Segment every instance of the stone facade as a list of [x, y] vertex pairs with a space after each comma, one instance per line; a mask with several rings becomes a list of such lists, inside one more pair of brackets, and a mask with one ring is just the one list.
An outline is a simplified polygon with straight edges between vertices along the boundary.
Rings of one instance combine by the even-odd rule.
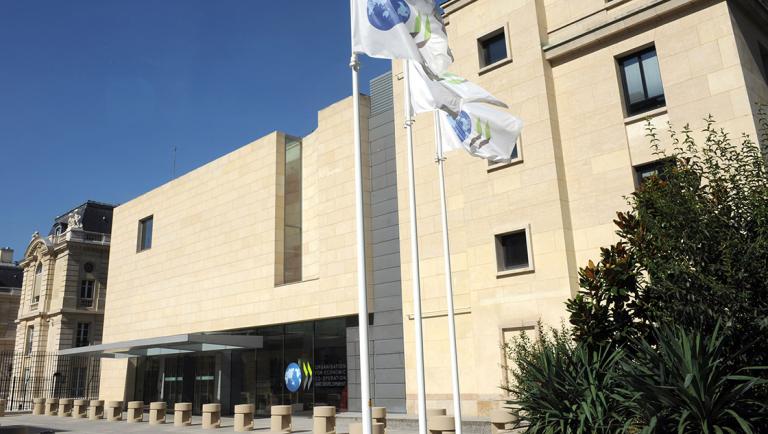
[[9, 248], [0, 248], [0, 352], [13, 351], [16, 333], [16, 327], [15, 320], [19, 307], [21, 290], [23, 278], [23, 272], [21, 267], [13, 261], [13, 250]]
[[[555, 327], [567, 319], [564, 301], [577, 291], [578, 267], [598, 256], [599, 248], [616, 240], [612, 221], [617, 211], [628, 208], [624, 197], [636, 188], [635, 167], [654, 160], [645, 135], [645, 117], [662, 130], [669, 121], [678, 128], [689, 122], [694, 131], [702, 129], [704, 116], [711, 114], [734, 135], [744, 132], [756, 137], [755, 102], [767, 100], [765, 59], [760, 57], [760, 46], [766, 39], [766, 8], [759, 3], [694, 0], [448, 0], [443, 6], [455, 62], [452, 71], [477, 83], [510, 105], [509, 111], [525, 121], [520, 148], [522, 158], [511, 165], [489, 167], [486, 162], [460, 152], [447, 154], [446, 174], [463, 410], [468, 415], [486, 415], [500, 404], [507, 360], [500, 347], [505, 339], [522, 329], [532, 329], [538, 320]], [[414, 126], [418, 223], [421, 262], [428, 405], [451, 408], [450, 364], [443, 277], [441, 233], [432, 115], [419, 115]], [[666, 101], [665, 106], [634, 116], [627, 115], [617, 59], [652, 45], [656, 48]], [[397, 129], [397, 156], [403, 307], [405, 315], [412, 313], [405, 133]], [[529, 228], [533, 269], [522, 273], [498, 273], [494, 236], [520, 228]], [[506, 34], [508, 58], [488, 67], [480, 66], [479, 40], [502, 29]], [[405, 322], [408, 412], [415, 412], [416, 386], [412, 319]], [[395, 80], [395, 123], [402, 126], [403, 82]], [[402, 64], [394, 62], [395, 75], [401, 77]]]

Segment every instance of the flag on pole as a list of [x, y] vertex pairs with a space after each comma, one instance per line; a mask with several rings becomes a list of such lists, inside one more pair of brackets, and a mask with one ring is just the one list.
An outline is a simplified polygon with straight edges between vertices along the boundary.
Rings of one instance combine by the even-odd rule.
[[507, 108], [508, 106], [480, 86], [450, 72], [446, 72], [438, 76], [431, 74], [420, 65], [414, 62], [408, 62], [409, 76], [411, 87], [411, 102], [414, 113], [421, 113], [430, 112], [436, 109], [445, 111], [455, 118], [461, 110], [462, 104], [472, 102], [481, 102]]
[[448, 45], [447, 33], [438, 8], [434, 0], [352, 0], [352, 29], [353, 51], [377, 58], [413, 60], [422, 64], [435, 74], [444, 73], [454, 60]]
[[441, 111], [439, 124], [444, 150], [464, 149], [473, 155], [494, 162], [506, 162], [515, 157], [517, 143], [522, 127], [522, 121], [508, 113], [481, 103], [464, 103], [461, 112], [455, 117]]

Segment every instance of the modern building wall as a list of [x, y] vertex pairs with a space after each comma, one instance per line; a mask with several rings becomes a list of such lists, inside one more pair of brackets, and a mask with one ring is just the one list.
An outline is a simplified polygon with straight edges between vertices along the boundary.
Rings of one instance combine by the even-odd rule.
[[[756, 136], [754, 103], [768, 93], [754, 46], [766, 37], [764, 7], [754, 2], [619, 0], [451, 0], [443, 4], [450, 44], [456, 61], [451, 71], [478, 83], [509, 104], [509, 111], [525, 122], [519, 146], [522, 157], [511, 164], [492, 166], [461, 151], [447, 154], [446, 180], [463, 408], [467, 415], [484, 415], [502, 403], [506, 359], [500, 345], [518, 330], [532, 328], [538, 320], [555, 327], [567, 318], [564, 302], [578, 290], [577, 269], [598, 256], [600, 247], [617, 241], [612, 221], [617, 211], [627, 209], [626, 196], [636, 188], [635, 167], [658, 159], [650, 151], [644, 123], [646, 118], [662, 130], [668, 122], [679, 129], [689, 122], [698, 138], [706, 116], [711, 113], [735, 138], [742, 132]], [[444, 291], [440, 215], [432, 115], [419, 115], [414, 125], [417, 205], [422, 284], [428, 405], [451, 408], [450, 362]], [[416, 386], [411, 295], [408, 198], [404, 129], [396, 131], [399, 212], [408, 412], [416, 411]], [[653, 45], [656, 49], [666, 101], [665, 106], [630, 117], [625, 107], [618, 58]], [[532, 270], [499, 273], [495, 235], [523, 228], [529, 229]], [[479, 40], [501, 29], [505, 32], [508, 58], [489, 67], [480, 66]], [[402, 125], [403, 86], [400, 62], [394, 62], [395, 125]], [[671, 141], [660, 131], [664, 147]]]

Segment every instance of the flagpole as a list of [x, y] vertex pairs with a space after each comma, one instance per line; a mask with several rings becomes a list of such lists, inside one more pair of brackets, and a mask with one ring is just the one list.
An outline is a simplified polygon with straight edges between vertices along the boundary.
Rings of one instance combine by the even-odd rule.
[[427, 434], [425, 381], [422, 321], [419, 254], [415, 187], [413, 143], [413, 115], [412, 110], [408, 59], [404, 63], [405, 98], [405, 126], [407, 133], [408, 176], [409, 180], [408, 188], [409, 194], [411, 261], [412, 288], [413, 294], [413, 311], [415, 333], [418, 405], [419, 434]]
[[362, 424], [363, 434], [371, 434], [371, 408], [369, 371], [368, 328], [368, 311], [367, 298], [366, 259], [364, 231], [363, 190], [362, 163], [359, 94], [359, 63], [357, 54], [353, 52], [350, 62], [350, 67], [352, 71], [352, 80], [353, 94], [352, 98], [353, 108], [354, 159], [357, 253], [358, 314], [359, 344]]
[[434, 115], [436, 150], [436, 162], [438, 163], [439, 183], [441, 206], [442, 233], [444, 256], [445, 282], [447, 305], [448, 323], [451, 360], [453, 406], [455, 425], [455, 434], [462, 434], [462, 424], [461, 401], [458, 366], [457, 343], [455, 324], [455, 315], [453, 299], [452, 273], [448, 227], [444, 166], [445, 159], [443, 150], [439, 111], [435, 110]]

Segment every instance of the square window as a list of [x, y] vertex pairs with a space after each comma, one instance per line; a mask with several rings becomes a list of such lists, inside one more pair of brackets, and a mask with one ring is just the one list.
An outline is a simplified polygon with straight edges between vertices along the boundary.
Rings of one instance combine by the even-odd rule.
[[137, 251], [142, 251], [150, 249], [152, 245], [153, 217], [154, 216], [150, 216], [139, 221], [138, 242]]
[[619, 59], [619, 65], [627, 115], [631, 116], [657, 108], [665, 106], [666, 102], [660, 72], [658, 59], [655, 46]]
[[527, 270], [531, 268], [530, 251], [529, 247], [528, 232], [527, 228], [514, 231], [499, 235], [496, 235], [497, 269], [500, 272], [520, 270]]
[[638, 187], [644, 183], [648, 179], [654, 176], [657, 176], [665, 180], [665, 172], [675, 165], [675, 161], [672, 157], [663, 159], [640, 165], [634, 167], [636, 182], [636, 186]]
[[485, 68], [508, 58], [508, 52], [505, 28], [501, 28], [485, 36], [481, 37], [478, 41], [480, 64], [480, 68]]

